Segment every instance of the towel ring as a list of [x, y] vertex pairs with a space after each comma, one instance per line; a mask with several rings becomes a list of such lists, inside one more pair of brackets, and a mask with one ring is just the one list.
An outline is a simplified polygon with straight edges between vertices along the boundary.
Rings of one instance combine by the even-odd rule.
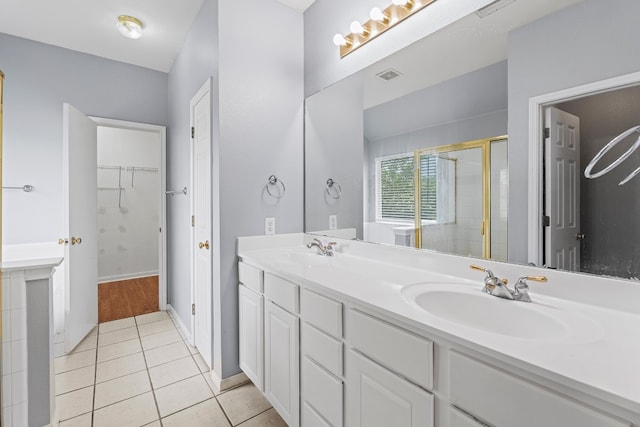
[[[285, 184], [274, 175], [270, 175], [272, 176], [269, 176], [267, 184], [265, 186], [267, 192], [270, 196], [275, 198], [280, 199], [285, 196], [286, 190]], [[276, 195], [271, 192], [271, 187], [281, 187], [281, 190], [280, 195]]]
[[341, 186], [331, 178], [329, 178], [326, 182], [326, 192], [331, 198], [336, 199], [340, 199], [342, 192]]
[[[637, 132], [640, 133], [640, 126], [634, 126], [616, 137], [608, 143], [594, 156], [585, 169], [584, 176], [591, 179], [600, 177], [612, 170], [629, 157], [640, 145], [640, 136], [637, 140], [630, 148], [617, 159], [601, 170], [595, 173], [591, 172], [595, 165], [604, 155], [625, 138], [632, 134]], [[619, 185], [623, 185], [640, 171], [636, 170], [629, 175], [624, 180], [619, 183]]]

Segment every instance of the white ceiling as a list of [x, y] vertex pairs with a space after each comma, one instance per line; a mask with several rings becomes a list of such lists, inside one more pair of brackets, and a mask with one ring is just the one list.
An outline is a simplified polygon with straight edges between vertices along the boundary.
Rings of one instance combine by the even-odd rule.
[[[190, 27], [204, 0], [138, 0], [134, 1], [120, 0], [1, 0], [0, 25], [0, 32], [114, 60], [128, 63], [164, 72], [169, 71]], [[120, 35], [116, 28], [116, 20], [119, 15], [133, 15], [143, 22], [144, 36], [137, 40], [130, 40]], [[297, 10], [304, 11], [315, 0], [277, 0]]]

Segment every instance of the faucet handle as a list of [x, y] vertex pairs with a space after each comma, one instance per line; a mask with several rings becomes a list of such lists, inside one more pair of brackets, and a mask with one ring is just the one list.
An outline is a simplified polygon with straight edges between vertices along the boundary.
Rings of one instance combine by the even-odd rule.
[[491, 270], [490, 270], [474, 264], [471, 264], [470, 267], [472, 269], [484, 272], [486, 273], [488, 278], [491, 279], [497, 279], [496, 277]]
[[523, 276], [518, 279], [518, 281], [533, 281], [537, 282], [544, 283], [548, 282], [548, 278], [545, 276]]

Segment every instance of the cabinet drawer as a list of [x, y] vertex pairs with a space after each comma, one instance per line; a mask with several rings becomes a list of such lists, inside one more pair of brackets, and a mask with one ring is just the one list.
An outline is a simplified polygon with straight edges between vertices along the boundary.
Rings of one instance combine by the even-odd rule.
[[[450, 399], [452, 403], [492, 425], [516, 425], [520, 427], [559, 426], [599, 427], [603, 426], [614, 427], [630, 426], [630, 423], [599, 412], [556, 393], [481, 362], [455, 352], [450, 352]], [[506, 405], [496, 405], [496, 402], [510, 402]]]
[[313, 362], [308, 358], [304, 356], [302, 364], [302, 400], [307, 403], [325, 419], [332, 427], [341, 427], [343, 424], [343, 386], [342, 382], [324, 370]]
[[303, 354], [310, 357], [338, 377], [342, 376], [343, 370], [343, 347], [342, 342], [333, 338], [304, 322], [302, 323], [301, 342]]
[[269, 299], [281, 307], [295, 314], [299, 313], [299, 286], [293, 283], [269, 273], [265, 273], [264, 278], [264, 296]]
[[460, 411], [453, 407], [450, 407], [449, 410], [450, 423], [449, 424], [450, 427], [487, 427], [487, 425], [479, 422], [464, 412]]
[[433, 342], [376, 318], [356, 310], [349, 310], [346, 326], [346, 337], [349, 344], [360, 351], [389, 369], [409, 379], [413, 382], [428, 389], [433, 389]]
[[303, 289], [301, 299], [301, 311], [303, 320], [323, 331], [337, 338], [342, 338], [342, 303], [333, 300], [311, 291]]
[[245, 263], [241, 261], [238, 262], [238, 266], [239, 282], [244, 285], [248, 288], [254, 291], [259, 293], [263, 293], [263, 271], [257, 268]]

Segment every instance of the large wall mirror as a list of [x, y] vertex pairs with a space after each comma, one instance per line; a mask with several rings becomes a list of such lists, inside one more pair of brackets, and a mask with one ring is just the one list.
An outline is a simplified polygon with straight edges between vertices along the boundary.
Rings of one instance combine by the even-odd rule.
[[[475, 13], [306, 99], [305, 126], [305, 231], [328, 233], [333, 228], [355, 228], [357, 239], [427, 249], [469, 256], [633, 279], [640, 277], [639, 225], [634, 222], [640, 211], [640, 174], [622, 185], [617, 184], [640, 166], [640, 152], [634, 152], [609, 173], [590, 180], [583, 172], [597, 153], [616, 136], [640, 124], [640, 55], [640, 39], [634, 35], [634, 16], [640, 15], [640, 2], [632, 0], [519, 0], [503, 2], [504, 7], [488, 15]], [[598, 172], [634, 146], [640, 133], [632, 130], [592, 170]]]

